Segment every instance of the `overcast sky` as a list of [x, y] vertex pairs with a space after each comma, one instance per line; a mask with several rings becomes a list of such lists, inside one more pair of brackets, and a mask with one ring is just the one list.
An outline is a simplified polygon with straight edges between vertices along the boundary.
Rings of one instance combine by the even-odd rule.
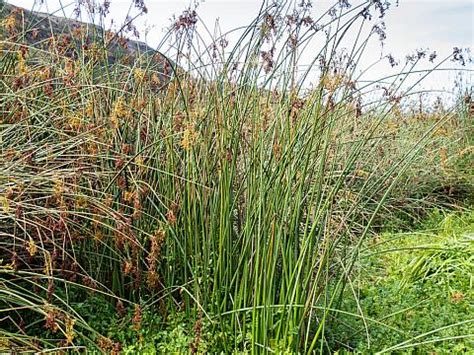
[[[437, 51], [440, 57], [450, 54], [454, 46], [474, 48], [474, 0], [399, 0], [399, 7], [392, 7], [385, 19], [388, 37], [384, 45], [383, 52], [378, 44], [374, 43], [370, 48], [371, 54], [366, 58], [367, 64], [382, 54], [393, 53], [395, 57], [402, 58], [420, 48], [429, 48]], [[203, 22], [212, 30], [217, 19], [223, 33], [234, 28], [249, 24], [258, 12], [261, 1], [257, 0], [206, 0], [200, 2], [198, 13]], [[142, 36], [141, 40], [145, 40], [150, 46], [154, 47], [160, 42], [173, 14], [180, 14], [189, 4], [191, 0], [144, 0], [149, 12], [138, 20], [140, 30], [146, 27], [150, 29], [146, 38]], [[6, 0], [11, 3], [30, 9], [34, 6], [38, 10], [53, 12], [59, 9], [63, 5], [72, 4], [71, 0], [44, 0], [43, 6], [35, 5], [35, 0]], [[109, 16], [119, 23], [123, 21], [126, 15], [130, 4], [130, 0], [111, 0], [111, 12]], [[448, 88], [454, 82], [454, 74], [445, 73], [441, 75], [436, 75], [426, 81], [425, 88]], [[313, 0], [313, 11], [317, 13], [335, 1], [323, 0]], [[372, 75], [385, 75], [389, 70], [386, 64], [381, 64], [378, 68], [373, 70]], [[70, 14], [73, 6], [69, 6], [65, 14]], [[466, 74], [473, 80], [473, 74]], [[351, 0], [350, 3], [357, 3], [357, 0]]]

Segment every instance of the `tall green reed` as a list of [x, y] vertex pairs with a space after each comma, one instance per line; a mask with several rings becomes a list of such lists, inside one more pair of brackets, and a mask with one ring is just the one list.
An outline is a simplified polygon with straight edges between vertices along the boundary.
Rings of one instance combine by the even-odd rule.
[[[358, 88], [355, 79], [360, 59], [372, 35], [381, 35], [382, 26], [363, 35], [363, 26], [371, 26], [371, 11], [383, 16], [388, 4], [376, 0], [351, 7], [341, 1], [318, 19], [312, 19], [309, 4], [264, 2], [257, 17], [229, 51], [223, 38], [216, 38], [213, 46], [200, 51], [202, 39], [196, 31], [197, 15], [189, 9], [172, 26], [177, 54], [151, 56], [142, 52], [130, 63], [125, 59], [112, 65], [107, 52], [93, 46], [74, 59], [66, 58], [60, 44], [56, 56], [30, 45], [21, 47], [17, 36], [3, 41], [2, 63], [2, 118], [0, 137], [3, 166], [0, 175], [2, 183], [1, 240], [5, 266], [0, 269], [4, 312], [17, 320], [31, 295], [25, 295], [25, 284], [34, 283], [43, 299], [29, 306], [64, 333], [67, 347], [75, 344], [67, 319], [78, 319], [76, 326], [85, 330], [81, 342], [92, 343], [87, 337], [98, 337], [74, 309], [74, 302], [93, 291], [118, 304], [156, 311], [165, 317], [184, 311], [189, 318], [205, 318], [226, 337], [221, 350], [260, 352], [290, 351], [297, 352], [330, 351], [331, 322], [337, 321], [338, 308], [360, 245], [378, 216], [392, 216], [389, 200], [400, 178], [428, 143], [432, 132], [449, 119], [447, 113], [426, 126], [408, 145], [391, 152], [385, 147], [396, 139], [384, 133], [394, 108], [405, 94], [396, 86], [389, 98], [370, 106], [364, 103], [364, 90]], [[301, 72], [297, 64], [306, 44], [323, 32], [324, 40], [311, 65]], [[346, 34], [359, 31], [348, 56], [339, 56]], [[4, 335], [13, 344], [24, 344], [29, 329]], [[101, 342], [102, 351], [110, 351], [112, 344]], [[41, 346], [60, 346], [59, 340]], [[173, 79], [162, 78], [164, 69]]]

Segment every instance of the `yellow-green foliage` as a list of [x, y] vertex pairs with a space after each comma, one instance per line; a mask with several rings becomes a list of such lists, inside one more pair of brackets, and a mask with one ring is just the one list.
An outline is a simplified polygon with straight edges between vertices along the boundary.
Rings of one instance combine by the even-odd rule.
[[394, 351], [422, 353], [433, 352], [469, 352], [474, 345], [472, 309], [474, 305], [474, 212], [470, 211], [447, 214], [440, 210], [434, 210], [424, 223], [414, 231], [406, 233], [384, 233], [366, 245], [361, 254], [353, 284], [352, 292], [356, 293], [357, 304], [347, 296], [344, 310], [348, 313], [341, 317], [337, 331], [347, 337], [343, 343], [350, 344], [360, 352], [372, 352], [381, 351], [389, 353]]

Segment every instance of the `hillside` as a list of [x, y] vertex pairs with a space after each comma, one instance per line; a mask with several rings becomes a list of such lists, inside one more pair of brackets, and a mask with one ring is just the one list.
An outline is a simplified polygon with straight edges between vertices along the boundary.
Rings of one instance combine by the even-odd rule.
[[2, 1], [0, 5], [0, 15], [5, 25], [0, 30], [2, 37], [18, 44], [22, 43], [44, 51], [53, 51], [57, 54], [77, 59], [83, 54], [94, 49], [99, 50], [106, 49], [108, 64], [115, 64], [134, 65], [139, 57], [149, 63], [149, 59], [153, 59], [154, 69], [166, 73], [167, 62], [163, 55], [143, 42], [129, 39], [123, 33], [116, 33], [108, 31], [97, 25], [83, 22], [77, 20], [29, 10], [6, 3]]

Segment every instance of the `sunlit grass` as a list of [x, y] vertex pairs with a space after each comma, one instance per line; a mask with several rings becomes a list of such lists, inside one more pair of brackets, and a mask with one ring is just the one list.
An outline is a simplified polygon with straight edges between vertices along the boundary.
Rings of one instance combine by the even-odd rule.
[[363, 323], [359, 318], [342, 314], [339, 318], [337, 332], [346, 336], [345, 344], [360, 351], [382, 352], [411, 351], [419, 353], [434, 352], [465, 352], [472, 348], [474, 340], [474, 320], [472, 316], [474, 284], [472, 275], [474, 270], [473, 256], [473, 212], [467, 212], [446, 214], [436, 209], [414, 232], [398, 233], [384, 233], [366, 244], [361, 251], [357, 275], [353, 280], [353, 289], [359, 301], [357, 305], [350, 297], [346, 298], [345, 312], [361, 312], [371, 325], [369, 333], [371, 347], [369, 349]]

